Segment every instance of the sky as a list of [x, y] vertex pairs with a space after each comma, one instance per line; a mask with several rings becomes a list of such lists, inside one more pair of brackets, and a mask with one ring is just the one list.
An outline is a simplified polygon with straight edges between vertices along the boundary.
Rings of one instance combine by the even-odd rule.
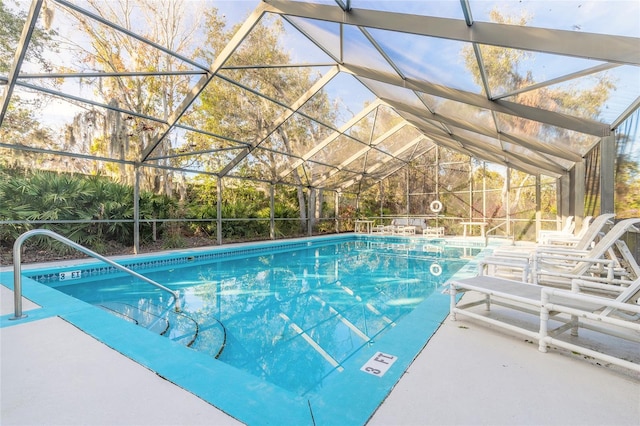
[[[489, 14], [494, 8], [508, 15], [526, 14], [529, 25], [575, 31], [602, 33], [640, 37], [640, 0], [599, 1], [567, 0], [532, 1], [524, 0], [498, 1], [469, 0], [475, 21], [490, 21]], [[426, 77], [433, 82], [476, 93], [482, 89], [472, 81], [465, 69], [459, 51], [462, 43], [449, 40], [431, 39], [429, 43], [421, 43], [417, 36], [392, 34], [379, 30], [369, 30], [383, 47], [391, 47], [395, 42], [397, 55], [391, 59], [403, 65], [410, 75]], [[430, 15], [448, 18], [463, 19], [459, 0], [431, 1], [351, 0], [352, 7]], [[530, 56], [522, 65], [530, 69], [536, 81], [543, 81], [570, 71], [577, 71], [599, 64], [594, 61], [561, 57], [537, 53]], [[612, 122], [640, 93], [640, 79], [637, 67], [627, 67], [607, 71], [621, 88], [615, 96], [619, 99], [606, 107], [602, 117], [603, 121]], [[226, 18], [229, 26], [242, 22], [261, 0], [233, 0], [221, 1], [185, 0], [185, 9], [189, 15], [187, 21], [197, 20], [201, 13], [201, 8], [213, 6]], [[345, 104], [345, 110], [355, 113], [361, 108], [363, 103], [371, 100], [370, 94], [347, 77], [343, 83], [335, 82], [328, 88], [334, 98]], [[286, 24], [287, 33], [296, 36], [282, 37], [282, 44], [301, 64], [326, 60], [326, 56], [314, 47], [291, 26]], [[372, 66], [379, 66], [385, 62], [373, 49], [366, 50], [362, 48], [366, 40], [359, 32], [352, 29], [353, 36], [345, 45], [353, 60], [359, 60]], [[49, 119], [53, 121], [69, 121], [77, 111], [66, 104], [54, 104]], [[80, 36], [71, 32], [71, 26], [62, 14], [58, 14], [53, 22], [62, 36], [78, 42]], [[337, 24], [316, 22], [307, 27], [327, 39], [333, 38], [333, 44], [339, 46], [338, 37], [328, 38], [326, 30], [337, 30]], [[57, 56], [58, 63], [73, 69], [76, 58]], [[65, 89], [73, 91], [83, 89], [77, 80], [67, 83]], [[27, 10], [31, 2], [20, 0], [19, 6]], [[75, 0], [78, 5], [90, 8], [85, 0]], [[324, 0], [322, 4], [335, 5], [333, 1]], [[31, 71], [27, 65], [23, 69]]]

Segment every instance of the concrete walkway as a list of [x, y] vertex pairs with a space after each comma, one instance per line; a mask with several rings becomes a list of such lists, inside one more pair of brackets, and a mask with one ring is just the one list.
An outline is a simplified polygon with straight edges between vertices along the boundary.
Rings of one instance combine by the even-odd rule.
[[509, 335], [472, 322], [446, 320], [373, 417], [369, 424], [373, 426], [392, 425], [640, 425], [640, 375], [626, 370], [597, 365], [579, 355], [556, 350], [542, 353], [537, 350], [537, 344], [526, 342], [523, 337]]
[[[368, 423], [372, 425], [640, 425], [640, 376], [625, 370], [601, 366], [578, 355], [554, 350], [544, 354], [522, 338], [508, 335], [471, 322], [446, 320]], [[0, 425], [234, 425], [238, 422], [194, 395], [161, 378], [154, 373], [94, 339], [60, 318], [52, 317], [0, 329], [1, 381]], [[0, 285], [1, 315], [12, 313], [13, 293]], [[24, 300], [25, 312], [35, 306]]]

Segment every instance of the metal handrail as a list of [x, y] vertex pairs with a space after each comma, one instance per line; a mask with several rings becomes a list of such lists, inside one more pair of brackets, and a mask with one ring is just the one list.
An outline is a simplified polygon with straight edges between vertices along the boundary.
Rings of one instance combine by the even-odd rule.
[[[485, 236], [485, 244], [488, 245], [488, 244], [490, 233], [504, 226], [504, 225], [508, 225], [508, 221], [504, 221], [486, 231]], [[512, 238], [512, 236], [505, 234], [507, 238]]]
[[493, 231], [494, 231], [499, 228], [507, 224], [508, 222], [506, 221], [504, 221], [486, 231], [486, 234], [488, 234]]
[[176, 311], [180, 311], [180, 305], [179, 292], [170, 289], [140, 274], [105, 257], [50, 230], [42, 229], [34, 229], [26, 232], [19, 236], [14, 243], [13, 249], [14, 279], [14, 316], [11, 320], [20, 319], [26, 317], [22, 311], [22, 287], [21, 264], [21, 247], [25, 240], [35, 235], [45, 235], [55, 239], [81, 252], [104, 262], [117, 269], [144, 281], [172, 294], [174, 298]]

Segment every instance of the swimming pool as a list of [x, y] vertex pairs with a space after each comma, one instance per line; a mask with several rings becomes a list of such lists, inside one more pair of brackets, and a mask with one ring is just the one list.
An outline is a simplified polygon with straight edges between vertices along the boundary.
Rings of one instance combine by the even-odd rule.
[[[366, 237], [352, 235], [306, 239], [284, 243], [262, 243], [230, 248], [139, 258], [133, 262], [123, 262], [144, 275], [180, 292], [182, 312], [174, 314], [172, 298], [157, 289], [99, 265], [71, 266], [53, 271], [30, 271], [26, 273], [57, 292], [91, 305], [93, 316], [75, 310], [66, 317], [94, 336], [248, 424], [280, 423], [284, 419], [293, 424], [364, 424], [448, 313], [448, 298], [440, 292], [444, 281], [467, 264], [461, 249], [430, 243], [421, 238]], [[162, 365], [162, 359], [172, 364], [171, 368]]]

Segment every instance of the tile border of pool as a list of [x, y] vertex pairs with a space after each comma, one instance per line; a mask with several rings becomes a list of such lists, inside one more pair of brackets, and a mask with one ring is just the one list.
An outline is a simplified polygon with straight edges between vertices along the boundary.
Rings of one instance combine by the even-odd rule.
[[[23, 278], [23, 295], [42, 307], [25, 312], [30, 316], [20, 321], [10, 321], [11, 314], [0, 317], [0, 326], [4, 327], [55, 316], [62, 318], [103, 343], [178, 386], [190, 392], [238, 420], [253, 425], [277, 423], [285, 418], [292, 424], [365, 424], [384, 400], [448, 315], [448, 295], [436, 291], [430, 298], [446, 298], [435, 310], [425, 303], [420, 304], [395, 327], [393, 333], [386, 333], [369, 346], [364, 348], [343, 363], [346, 371], [329, 377], [318, 392], [309, 399], [294, 394], [226, 364], [126, 322], [95, 307], [28, 278]], [[398, 360], [382, 378], [359, 371], [360, 367], [378, 351], [397, 356]], [[286, 241], [289, 247], [293, 241], [300, 245], [310, 241], [327, 243], [343, 240], [371, 239], [358, 234], [343, 234], [339, 236], [315, 237]], [[134, 256], [138, 262], [147, 258], [165, 258], [181, 253], [188, 253], [225, 250], [232, 246], [216, 246], [208, 249], [175, 251]], [[475, 261], [471, 260], [455, 277], [473, 274]], [[282, 245], [283, 240], [242, 244], [243, 247], [254, 246]], [[64, 270], [89, 263], [85, 262], [66, 262], [57, 270]], [[0, 272], [3, 282], [12, 283], [13, 272]], [[416, 334], [416, 323], [422, 327], [421, 332]], [[384, 241], [392, 241], [387, 237], [377, 237]], [[416, 239], [395, 237], [403, 241]], [[58, 269], [48, 264], [46, 269]], [[223, 388], [213, 385], [222, 382]]]

